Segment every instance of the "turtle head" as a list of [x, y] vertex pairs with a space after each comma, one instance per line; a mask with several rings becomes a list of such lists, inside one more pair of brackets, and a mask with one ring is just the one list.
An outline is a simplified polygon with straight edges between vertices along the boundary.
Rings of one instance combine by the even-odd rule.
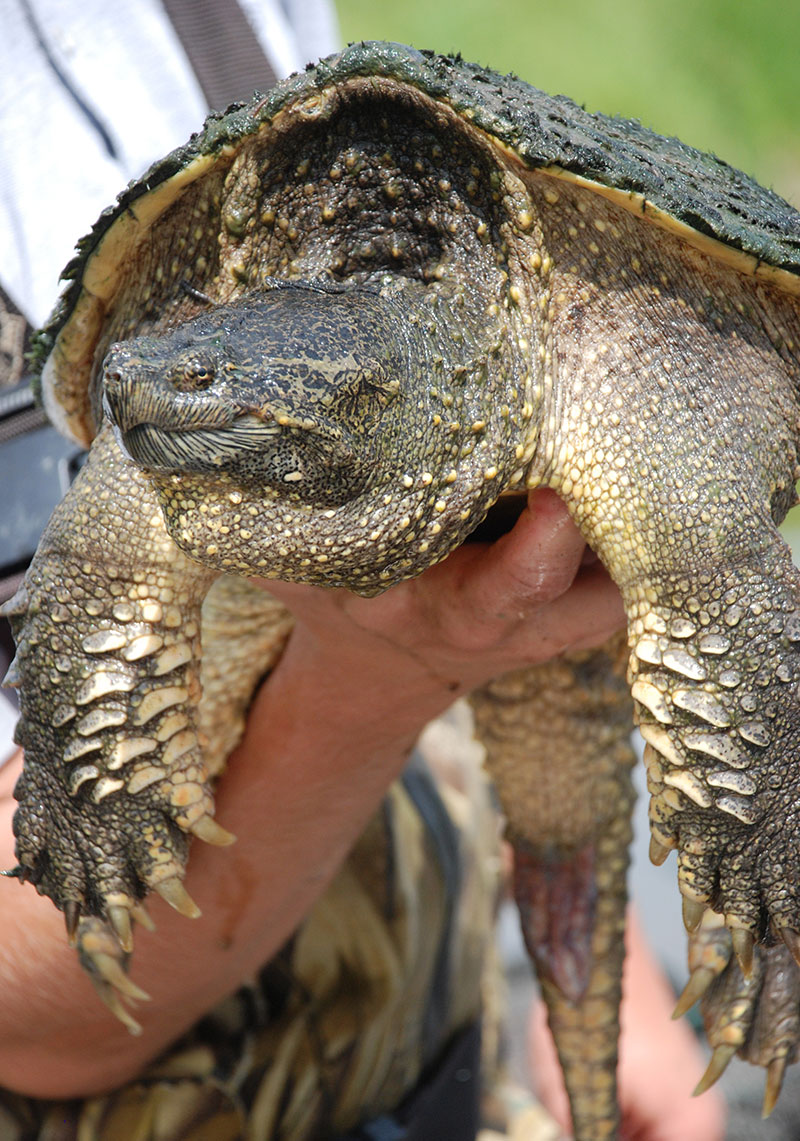
[[160, 474], [225, 474], [246, 487], [271, 490], [289, 500], [322, 506], [340, 505], [358, 495], [383, 464], [380, 426], [389, 408], [407, 391], [412, 362], [408, 345], [381, 311], [380, 298], [285, 285], [247, 298], [237, 304], [218, 307], [168, 332], [113, 345], [104, 363], [104, 403], [124, 451], [144, 469]]
[[[507, 366], [501, 321], [489, 322], [474, 335], [459, 327], [457, 299], [416, 291], [406, 283], [393, 293], [376, 288], [280, 282], [213, 309], [169, 330], [113, 345], [104, 362], [103, 403], [124, 452], [153, 478], [173, 539], [197, 560], [239, 572], [347, 586], [368, 593], [397, 578], [412, 576], [445, 555], [475, 526], [520, 465], [506, 421], [485, 394]], [[265, 548], [264, 535], [274, 537], [274, 546]]]

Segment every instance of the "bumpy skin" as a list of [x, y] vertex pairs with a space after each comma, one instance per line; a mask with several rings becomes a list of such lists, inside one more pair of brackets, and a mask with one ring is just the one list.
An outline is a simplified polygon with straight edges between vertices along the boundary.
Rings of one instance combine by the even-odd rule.
[[515, 854], [515, 893], [527, 946], [536, 969], [571, 1100], [575, 1136], [601, 1140], [615, 1136], [618, 1123], [615, 1076], [624, 938], [627, 867], [634, 793], [629, 773], [636, 759], [630, 742], [631, 698], [624, 680], [624, 640], [621, 636], [602, 651], [572, 655], [538, 668], [509, 674], [471, 696], [478, 736], [486, 748], [488, 769], [502, 797]]
[[[15, 791], [21, 805], [15, 819], [20, 875], [57, 900], [73, 928], [81, 912], [107, 914], [126, 930], [126, 913], [149, 886], [178, 899], [186, 852], [182, 831], [214, 829], [206, 766], [197, 734], [200, 644], [199, 605], [215, 574], [202, 571], [180, 555], [167, 535], [148, 482], [120, 457], [108, 427], [98, 438], [73, 494], [55, 513], [42, 540], [39, 556], [9, 608], [16, 627], [16, 611], [24, 613], [15, 662], [20, 675], [36, 670], [36, 701], [22, 689], [24, 715], [16, 734], [29, 756], [60, 757], [60, 765], [27, 765]], [[120, 834], [130, 837], [130, 847], [119, 847]], [[114, 795], [124, 789], [129, 800]]]
[[[372, 593], [423, 570], [463, 541], [502, 492], [555, 487], [621, 588], [629, 614], [629, 677], [647, 749], [655, 859], [676, 848], [688, 927], [695, 928], [708, 904], [724, 917], [742, 967], [750, 969], [753, 941], [798, 943], [796, 737], [800, 583], [775, 526], [792, 503], [798, 471], [800, 296], [797, 213], [723, 164], [627, 122], [607, 120], [471, 66], [385, 45], [359, 45], [221, 118], [128, 191], [82, 245], [63, 304], [41, 340], [45, 404], [70, 432], [88, 441], [108, 414], [85, 474], [61, 508], [13, 611], [19, 633], [27, 762], [19, 793], [19, 875], [51, 894], [73, 925], [77, 906], [106, 917], [127, 947], [127, 913], [148, 887], [168, 883], [174, 903], [190, 911], [179, 885], [187, 829], [217, 840], [202, 763], [191, 750], [175, 769], [161, 740], [150, 758], [128, 756], [130, 732], [142, 736], [144, 691], [178, 690], [187, 734], [198, 719], [195, 648], [178, 664], [164, 617], [150, 618], [137, 600], [180, 585], [183, 630], [197, 625], [203, 592], [217, 574], [271, 575]], [[564, 917], [528, 918], [529, 938], [547, 980], [568, 999], [591, 993], [597, 971], [614, 1003], [619, 965], [604, 957], [621, 924], [622, 899], [602, 892], [608, 866], [586, 852], [623, 848], [628, 799], [621, 776], [607, 814], [581, 840], [515, 826], [527, 895], [544, 892], [530, 855], [537, 846], [575, 892], [579, 955], [552, 954]], [[581, 1098], [588, 1080], [579, 1058], [570, 1081], [579, 1139], [614, 1133], [613, 1097], [584, 1114]], [[513, 809], [523, 762], [516, 731], [493, 750], [500, 791]], [[586, 739], [579, 706], [552, 747], [593, 763], [605, 731]], [[126, 622], [115, 613], [117, 591], [133, 605], [148, 651], [135, 666]], [[585, 1047], [561, 1026], [557, 994], [550, 1006], [565, 1058]], [[60, 605], [69, 619], [69, 655], [54, 659], [51, 638], [60, 639]], [[608, 1071], [614, 1054], [614, 1018], [595, 1052]], [[772, 1018], [752, 988], [745, 1004], [755, 1021]], [[178, 674], [168, 687], [156, 663], [164, 652]], [[107, 535], [125, 535], [110, 574]], [[55, 839], [50, 802], [70, 823]], [[105, 478], [130, 492], [116, 509]], [[81, 731], [83, 692], [97, 720]], [[155, 845], [135, 839], [142, 812]], [[148, 472], [128, 477], [124, 450]], [[66, 564], [71, 585], [63, 602], [56, 592]], [[88, 741], [96, 741], [86, 762], [69, 759]], [[87, 819], [104, 843], [83, 844]], [[596, 878], [603, 906], [586, 908]], [[506, 700], [490, 686], [483, 709]], [[722, 998], [723, 1023], [738, 1001]], [[52, 724], [55, 691], [65, 711]]]

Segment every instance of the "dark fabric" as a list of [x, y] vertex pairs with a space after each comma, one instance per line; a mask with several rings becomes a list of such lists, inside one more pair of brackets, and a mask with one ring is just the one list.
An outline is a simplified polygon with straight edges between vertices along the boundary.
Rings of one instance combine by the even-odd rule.
[[[447, 1023], [450, 1000], [450, 968], [452, 949], [454, 909], [461, 890], [461, 858], [458, 832], [443, 802], [439, 791], [421, 754], [415, 750], [401, 780], [426, 826], [429, 838], [435, 852], [445, 886], [447, 911], [443, 937], [438, 950], [437, 963], [425, 1014], [425, 1042], [436, 1043], [440, 1027]], [[432, 1060], [427, 1053], [422, 1060], [426, 1067]]]
[[481, 1086], [480, 1075], [481, 1045], [481, 1026], [476, 1022], [457, 1036], [440, 1061], [422, 1080], [394, 1114], [377, 1118], [335, 1141], [446, 1141], [474, 1141], [478, 1131]]
[[248, 98], [254, 90], [266, 90], [274, 85], [277, 77], [244, 13], [235, 0], [162, 0], [162, 5], [180, 40], [210, 108], [214, 110], [222, 110], [235, 101]]

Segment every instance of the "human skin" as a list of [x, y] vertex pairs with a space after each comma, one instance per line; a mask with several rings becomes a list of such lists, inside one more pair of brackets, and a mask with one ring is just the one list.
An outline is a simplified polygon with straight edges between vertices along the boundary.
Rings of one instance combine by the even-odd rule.
[[[545, 660], [567, 649], [599, 644], [623, 623], [618, 593], [598, 563], [585, 557], [585, 545], [554, 493], [536, 492], [511, 533], [491, 545], [470, 544], [413, 581], [396, 586], [378, 598], [364, 599], [345, 592], [271, 582], [263, 584], [295, 612], [297, 623], [281, 661], [255, 698], [244, 736], [217, 791], [217, 818], [239, 838], [233, 849], [195, 845], [185, 884], [204, 913], [192, 928], [158, 899], [148, 901], [158, 931], [137, 933], [133, 978], [154, 1000], [136, 1010], [145, 1033], [134, 1039], [97, 1001], [64, 937], [63, 917], [28, 885], [0, 884], [0, 984], [5, 998], [0, 1016], [0, 1085], [37, 1097], [80, 1097], [118, 1086], [134, 1077], [143, 1065], [276, 952], [322, 892], [402, 767], [422, 727], [464, 693], [508, 670]], [[17, 757], [0, 774], [0, 866], [13, 867], [12, 787], [21, 762]]]

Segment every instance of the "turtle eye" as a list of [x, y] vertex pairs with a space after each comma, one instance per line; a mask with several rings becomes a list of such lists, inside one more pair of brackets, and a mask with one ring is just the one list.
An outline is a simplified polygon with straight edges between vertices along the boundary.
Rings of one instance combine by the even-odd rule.
[[175, 387], [182, 391], [202, 390], [213, 383], [215, 376], [215, 368], [213, 362], [199, 357], [192, 357], [178, 365], [174, 370], [170, 379]]
[[184, 366], [184, 382], [196, 387], [205, 387], [213, 381], [214, 377], [214, 368], [211, 363], [200, 360], [192, 360]]

